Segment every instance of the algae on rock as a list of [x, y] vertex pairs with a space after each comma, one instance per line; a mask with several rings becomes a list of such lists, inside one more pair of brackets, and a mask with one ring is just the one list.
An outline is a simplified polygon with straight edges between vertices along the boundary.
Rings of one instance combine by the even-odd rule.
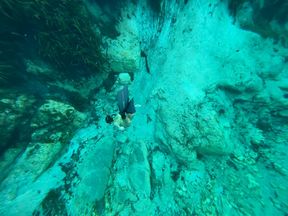
[[31, 127], [34, 131], [32, 134], [32, 142], [51, 143], [60, 142], [64, 144], [70, 139], [75, 131], [83, 126], [85, 119], [85, 115], [76, 110], [70, 105], [55, 101], [49, 100], [39, 108], [31, 122]]

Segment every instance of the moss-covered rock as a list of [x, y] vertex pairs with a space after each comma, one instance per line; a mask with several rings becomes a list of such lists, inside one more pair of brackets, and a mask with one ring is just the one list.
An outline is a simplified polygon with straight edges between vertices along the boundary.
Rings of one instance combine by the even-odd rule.
[[68, 141], [76, 130], [82, 126], [85, 120], [85, 115], [69, 105], [64, 103], [51, 100], [49, 100], [41, 106], [34, 117], [31, 122], [31, 126], [34, 131], [32, 135], [32, 142], [51, 143], [60, 142], [64, 143]]

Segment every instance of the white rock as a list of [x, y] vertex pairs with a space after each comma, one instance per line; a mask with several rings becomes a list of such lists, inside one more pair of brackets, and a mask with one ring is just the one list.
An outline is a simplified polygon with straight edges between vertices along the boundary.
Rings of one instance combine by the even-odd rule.
[[126, 18], [124, 15], [123, 18], [118, 24], [117, 29], [120, 33], [116, 40], [110, 40], [107, 52], [110, 60], [110, 66], [113, 71], [121, 73], [124, 72], [133, 73], [139, 69], [140, 65], [140, 47], [139, 30], [136, 21], [131, 19]]

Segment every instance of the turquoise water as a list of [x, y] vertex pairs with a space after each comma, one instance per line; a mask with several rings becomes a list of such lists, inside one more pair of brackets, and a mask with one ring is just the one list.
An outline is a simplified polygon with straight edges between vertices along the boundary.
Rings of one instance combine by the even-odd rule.
[[142, 1], [62, 0], [3, 0], [0, 4], [0, 101], [0, 215], [7, 216], [67, 215], [71, 216], [112, 215], [131, 216], [170, 215], [221, 216], [288, 215], [288, 16], [288, 3], [284, 0], [269, 1], [173, 0]]

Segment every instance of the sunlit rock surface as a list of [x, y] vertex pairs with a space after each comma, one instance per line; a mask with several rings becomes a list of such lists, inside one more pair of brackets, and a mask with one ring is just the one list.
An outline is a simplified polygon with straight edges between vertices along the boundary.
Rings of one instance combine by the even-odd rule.
[[110, 66], [113, 71], [120, 73], [133, 73], [139, 70], [140, 58], [140, 33], [139, 28], [135, 19], [135, 11], [137, 8], [131, 4], [127, 6], [126, 10], [123, 10], [122, 15], [123, 18], [120, 20], [117, 26], [117, 29], [120, 34], [115, 40], [108, 40], [107, 54], [110, 60]]

